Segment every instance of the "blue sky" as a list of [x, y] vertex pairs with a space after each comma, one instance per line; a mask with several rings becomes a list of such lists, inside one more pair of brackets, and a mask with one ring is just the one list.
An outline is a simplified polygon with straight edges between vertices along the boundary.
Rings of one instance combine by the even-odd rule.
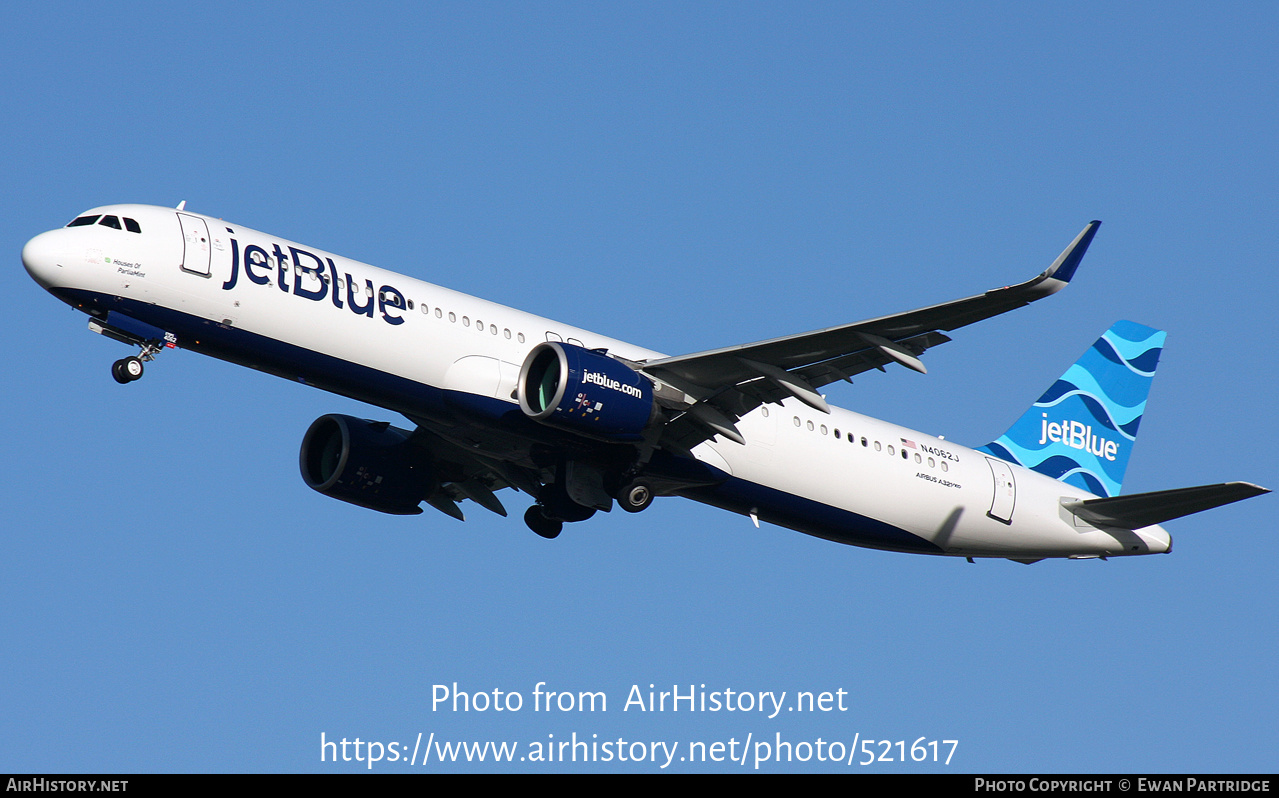
[[[320, 763], [320, 736], [412, 744], [418, 733], [459, 741], [670, 741], [959, 739], [951, 765], [767, 763], [761, 771], [1274, 771], [1276, 621], [1274, 497], [1264, 497], [1171, 523], [1173, 555], [1104, 562], [967, 562], [845, 547], [670, 498], [635, 516], [614, 511], [544, 542], [521, 524], [522, 496], [506, 520], [469, 506], [465, 525], [437, 513], [397, 519], [333, 501], [305, 488], [296, 451], [310, 421], [331, 411], [402, 421], [376, 409], [183, 351], [166, 353], [138, 384], [116, 386], [108, 366], [127, 352], [30, 282], [17, 257], [25, 240], [101, 203], [140, 202], [189, 208], [674, 354], [763, 339], [957, 298], [1031, 277], [1093, 217], [1105, 222], [1071, 288], [1050, 300], [964, 330], [929, 355], [927, 377], [898, 368], [829, 389], [831, 402], [974, 446], [996, 438], [1107, 326], [1122, 317], [1170, 331], [1124, 490], [1131, 492], [1241, 479], [1276, 487], [1274, 336], [1278, 12], [1273, 4], [653, 4], [226, 4], [215, 7], [128, 3], [15, 7], [0, 34], [6, 150], [0, 248], [9, 253], [8, 378], [0, 382], [7, 455], [0, 460], [0, 707], [0, 771], [363, 771], [363, 763]], [[631, 685], [743, 691], [847, 691], [847, 711], [805, 714], [622, 712]], [[520, 691], [526, 709], [510, 713], [432, 711], [432, 685], [457, 683], [465, 691]], [[604, 691], [607, 712], [531, 712], [535, 685], [558, 691]], [[659, 770], [652, 762], [456, 765], [461, 770]], [[748, 765], [675, 763], [670, 770], [751, 771]], [[374, 771], [425, 771], [383, 762]]]

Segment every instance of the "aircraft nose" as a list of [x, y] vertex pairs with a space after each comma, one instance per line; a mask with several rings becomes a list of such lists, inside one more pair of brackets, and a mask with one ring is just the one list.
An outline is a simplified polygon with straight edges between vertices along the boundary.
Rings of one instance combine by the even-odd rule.
[[25, 268], [32, 278], [43, 287], [47, 289], [57, 284], [58, 273], [61, 269], [60, 261], [65, 259], [63, 252], [61, 229], [39, 234], [26, 243], [22, 251], [22, 261]]

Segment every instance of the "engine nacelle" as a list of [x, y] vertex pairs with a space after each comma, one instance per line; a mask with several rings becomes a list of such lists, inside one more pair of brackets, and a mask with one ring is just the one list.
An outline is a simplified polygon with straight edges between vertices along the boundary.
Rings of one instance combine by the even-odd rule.
[[652, 385], [648, 379], [619, 361], [599, 352], [560, 342], [546, 342], [538, 345], [529, 353], [522, 366], [517, 388], [521, 411], [534, 420], [608, 442], [633, 442], [643, 440], [645, 430], [653, 423], [655, 407]]
[[423, 512], [418, 505], [429, 494], [431, 483], [430, 470], [424, 458], [409, 442], [410, 432], [389, 425], [344, 415], [331, 414], [316, 419], [305, 434], [300, 451], [300, 468], [305, 483], [322, 494], [367, 508], [391, 514], [408, 515]]

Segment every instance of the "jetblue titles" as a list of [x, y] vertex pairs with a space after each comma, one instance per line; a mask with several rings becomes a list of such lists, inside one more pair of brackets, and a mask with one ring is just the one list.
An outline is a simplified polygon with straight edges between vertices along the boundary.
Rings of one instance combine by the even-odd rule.
[[[385, 284], [375, 291], [372, 280], [365, 279], [362, 287], [349, 272], [340, 277], [333, 258], [322, 258], [310, 252], [290, 246], [287, 253], [275, 242], [269, 250], [256, 244], [246, 244], [243, 253], [243, 271], [249, 282], [260, 285], [271, 285], [274, 276], [276, 286], [283, 292], [318, 302], [330, 297], [335, 308], [342, 309], [345, 305], [353, 313], [373, 318], [376, 310], [387, 324], [400, 325], [405, 320], [395, 312], [407, 309], [407, 302], [400, 290]], [[239, 242], [231, 238], [232, 262], [230, 278], [221, 286], [223, 290], [232, 290], [238, 283], [241, 260]]]
[[1114, 461], [1118, 450], [1118, 443], [1097, 436], [1091, 426], [1078, 421], [1049, 422], [1047, 413], [1043, 413], [1040, 445], [1050, 442], [1059, 442], [1071, 448], [1085, 451], [1110, 461]]

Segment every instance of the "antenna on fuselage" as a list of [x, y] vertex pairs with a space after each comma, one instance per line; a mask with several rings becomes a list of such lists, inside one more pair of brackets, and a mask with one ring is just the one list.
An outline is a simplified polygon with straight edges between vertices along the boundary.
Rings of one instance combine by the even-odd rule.
[[185, 208], [186, 201], [182, 200], [176, 207], [177, 210], [184, 210]]

